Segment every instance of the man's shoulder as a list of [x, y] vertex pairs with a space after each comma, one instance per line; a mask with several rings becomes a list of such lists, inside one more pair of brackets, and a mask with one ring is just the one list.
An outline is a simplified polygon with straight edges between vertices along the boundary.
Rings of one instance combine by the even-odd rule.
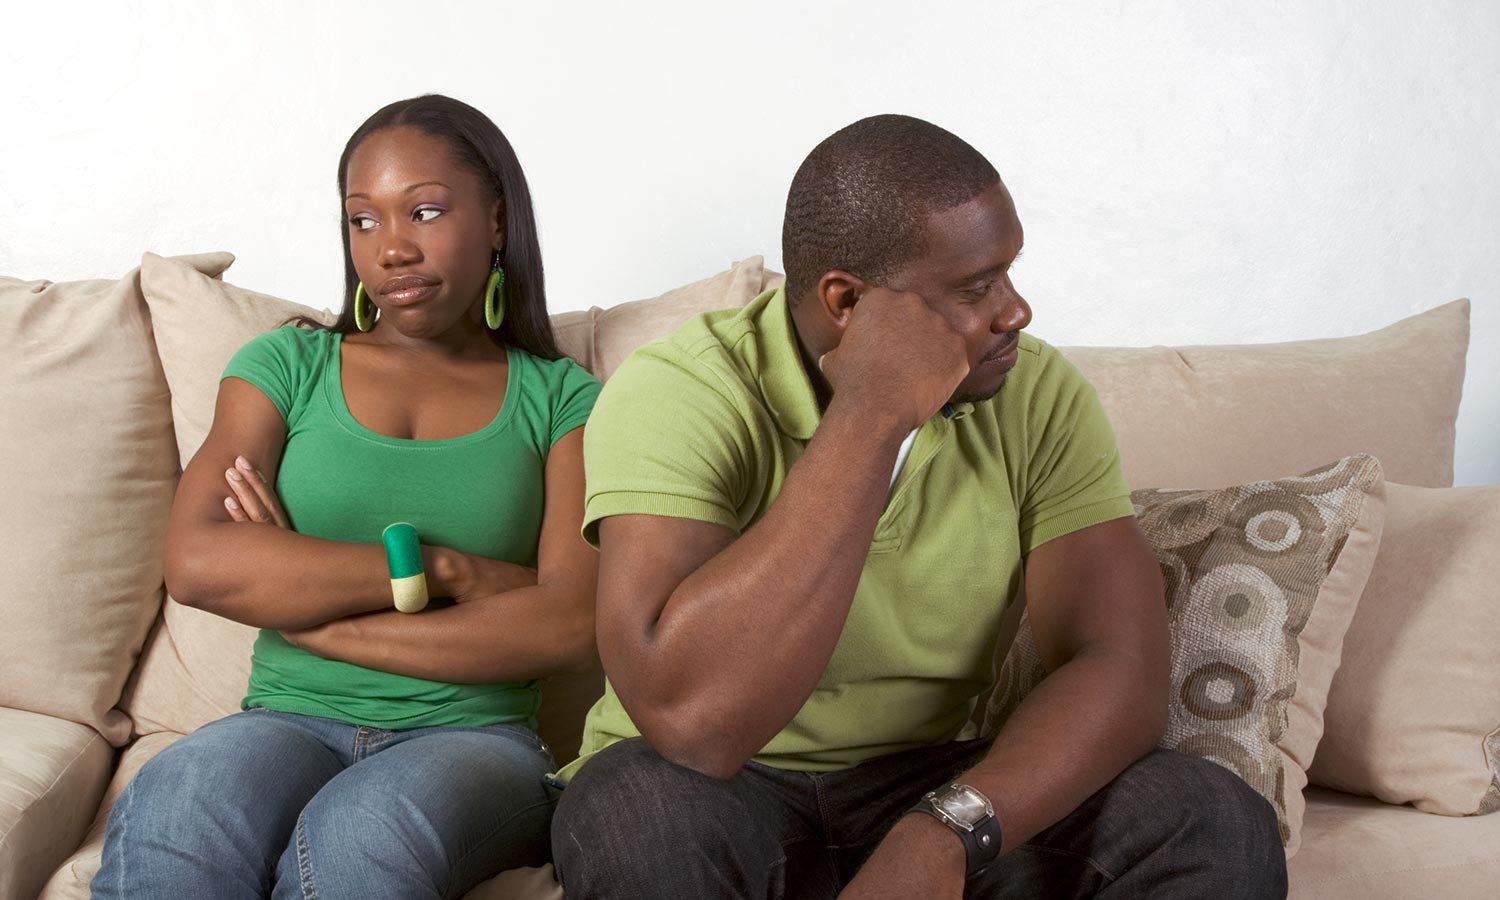
[[649, 393], [662, 402], [691, 401], [691, 395], [706, 389], [736, 404], [744, 402], [757, 390], [757, 368], [762, 355], [758, 350], [758, 317], [767, 295], [763, 295], [745, 307], [716, 310], [697, 314], [669, 333], [643, 345], [630, 354], [606, 383], [604, 397], [626, 393]]

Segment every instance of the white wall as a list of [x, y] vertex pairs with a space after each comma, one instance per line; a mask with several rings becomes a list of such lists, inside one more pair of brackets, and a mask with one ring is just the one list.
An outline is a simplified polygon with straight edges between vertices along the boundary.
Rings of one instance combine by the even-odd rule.
[[1500, 481], [1500, 101], [1500, 2], [1467, 2], [1061, 2], [629, 3], [262, 3], [174, 0], [6, 10], [5, 82], [0, 95], [0, 273], [57, 279], [120, 274], [148, 248], [165, 254], [227, 248], [239, 255], [231, 281], [317, 306], [337, 305], [341, 269], [334, 167], [347, 134], [384, 102], [429, 90], [454, 94], [491, 113], [517, 146], [537, 198], [554, 311], [649, 296], [759, 252], [778, 265], [781, 201], [797, 163], [822, 136], [862, 115], [894, 110], [926, 117], [963, 135], [996, 162], [1016, 198], [1028, 235], [1016, 282], [1036, 307], [1035, 332], [1058, 343], [1130, 344], [1264, 341], [1361, 333], [1461, 295], [1474, 299], [1474, 333], [1459, 432], [1458, 483]]

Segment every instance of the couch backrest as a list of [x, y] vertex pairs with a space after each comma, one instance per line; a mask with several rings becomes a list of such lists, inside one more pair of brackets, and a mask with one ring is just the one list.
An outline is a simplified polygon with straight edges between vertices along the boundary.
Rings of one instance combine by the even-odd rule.
[[[0, 412], [7, 423], [46, 423], [19, 443], [31, 459], [90, 460], [102, 477], [83, 490], [62, 468], [30, 465], [25, 503], [0, 509], [1, 536], [21, 535], [43, 519], [53, 548], [71, 545], [73, 556], [33, 555], [0, 595], [0, 611], [28, 625], [0, 637], [0, 703], [51, 712], [123, 736], [126, 719], [110, 709], [118, 700], [139, 733], [184, 732], [235, 709], [244, 691], [253, 629], [171, 603], [164, 604], [123, 701], [119, 688], [159, 602], [161, 550], [177, 458], [190, 459], [210, 425], [218, 378], [235, 348], [308, 308], [241, 289], [217, 278], [233, 259], [226, 253], [170, 260], [147, 254], [137, 276], [84, 289], [112, 297], [109, 314], [124, 324], [72, 333], [65, 350], [25, 336], [41, 334], [13, 299], [34, 289], [16, 282], [0, 283], [0, 314], [16, 318], [0, 335], [0, 377], [19, 371], [37, 402], [12, 395], [9, 376]], [[1358, 337], [1265, 346], [1169, 348], [1064, 348], [1094, 383], [1119, 435], [1127, 475], [1133, 486], [1209, 487], [1296, 473], [1360, 449], [1380, 457], [1392, 480], [1428, 485], [1451, 484], [1453, 434], [1468, 334], [1468, 303], [1461, 300]], [[554, 316], [554, 328], [564, 351], [606, 379], [630, 352], [701, 311], [742, 305], [779, 278], [754, 257], [710, 278], [654, 298]], [[543, 733], [562, 757], [575, 750], [583, 711], [599, 695], [598, 672], [551, 681], [544, 690]], [[113, 606], [123, 625], [104, 629], [90, 598], [72, 617], [97, 623], [75, 627], [50, 614], [57, 565], [82, 565], [86, 580], [124, 580], [126, 587], [76, 597], [128, 597]], [[49, 673], [72, 666], [81, 634], [92, 644], [88, 654], [114, 660], [83, 687]], [[54, 415], [82, 385], [94, 385], [106, 416]], [[49, 672], [15, 691], [11, 671]], [[130, 522], [130, 553], [117, 552], [121, 522]], [[36, 653], [15, 655], [16, 634], [26, 634]], [[85, 512], [53, 516], [68, 502]]]

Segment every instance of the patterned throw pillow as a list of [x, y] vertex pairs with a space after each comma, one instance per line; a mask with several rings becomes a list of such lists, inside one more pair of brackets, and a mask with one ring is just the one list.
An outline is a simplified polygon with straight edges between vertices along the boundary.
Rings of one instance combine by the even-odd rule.
[[[1379, 463], [1369, 455], [1355, 455], [1304, 475], [1209, 491], [1140, 490], [1131, 494], [1140, 523], [1157, 554], [1164, 578], [1172, 642], [1171, 689], [1168, 726], [1160, 746], [1212, 760], [1236, 772], [1275, 807], [1288, 856], [1297, 850], [1307, 769], [1322, 731], [1322, 715], [1343, 639], [1378, 549], [1384, 506], [1384, 481]], [[985, 734], [994, 733], [1030, 690], [1046, 676], [1025, 616], [1002, 668], [985, 717]]]

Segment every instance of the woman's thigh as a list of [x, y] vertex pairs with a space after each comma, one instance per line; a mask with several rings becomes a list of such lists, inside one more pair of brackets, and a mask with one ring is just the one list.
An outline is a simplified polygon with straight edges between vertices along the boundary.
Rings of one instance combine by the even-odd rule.
[[210, 896], [264, 897], [302, 807], [344, 767], [316, 730], [318, 719], [310, 726], [299, 724], [299, 717], [254, 709], [210, 723], [172, 745], [148, 762], [130, 783], [110, 813], [101, 868], [93, 883], [94, 897]]
[[549, 859], [550, 804], [541, 779], [555, 765], [535, 735], [515, 725], [481, 728], [433, 728], [401, 734], [330, 781], [306, 807], [278, 868], [277, 896], [366, 897], [374, 892], [403, 897], [457, 897], [484, 879], [511, 867], [540, 865]]

